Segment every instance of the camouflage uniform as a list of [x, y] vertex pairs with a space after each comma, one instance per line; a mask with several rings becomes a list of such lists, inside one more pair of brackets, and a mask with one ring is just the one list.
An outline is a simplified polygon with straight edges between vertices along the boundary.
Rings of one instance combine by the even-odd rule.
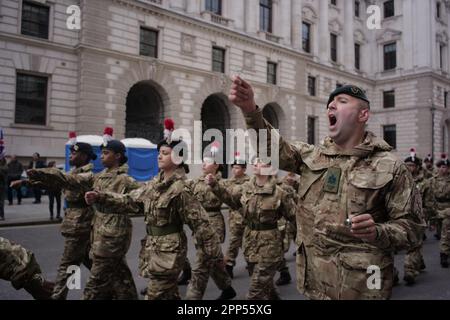
[[[187, 288], [186, 299], [191, 300], [202, 300], [210, 275], [218, 288], [223, 291], [231, 287], [231, 279], [229, 274], [222, 268], [210, 263], [208, 258], [202, 250], [198, 248], [198, 244], [194, 242], [197, 249], [195, 266], [192, 269], [192, 277]], [[191, 182], [190, 187], [195, 197], [201, 204], [207, 213], [211, 227], [218, 236], [220, 244], [225, 241], [225, 225], [224, 218], [221, 212], [222, 201], [214, 195], [205, 181], [205, 175]], [[216, 173], [216, 179], [221, 180], [221, 173]]]
[[[67, 205], [65, 212], [65, 217], [61, 226], [61, 233], [65, 239], [64, 250], [58, 269], [58, 273], [55, 283], [54, 293], [52, 299], [58, 300], [67, 298], [68, 289], [66, 283], [70, 275], [67, 271], [70, 265], [74, 265], [78, 266], [82, 263], [90, 270], [93, 262], [89, 259], [90, 241], [91, 227], [94, 214], [94, 209], [86, 204], [84, 197], [85, 189], [74, 190], [64, 189], [64, 195]], [[80, 174], [93, 177], [93, 164], [88, 164], [79, 168], [73, 168], [67, 175], [76, 176]], [[44, 176], [45, 180], [30, 179], [30, 183], [41, 183], [45, 186], [52, 186], [54, 182], [53, 176], [49, 173]], [[37, 169], [37, 171], [41, 171], [47, 169]]]
[[21, 246], [4, 238], [0, 237], [0, 279], [6, 280], [11, 282], [14, 288], [18, 290], [23, 288], [36, 276], [42, 274], [40, 267], [36, 261], [34, 254]]
[[[294, 242], [296, 237], [296, 225], [290, 222], [284, 218], [281, 218], [278, 222], [278, 227], [281, 233], [282, 237], [282, 242], [284, 254], [289, 251], [291, 241]], [[290, 194], [293, 198], [296, 204], [297, 202], [297, 197], [299, 184], [297, 182], [293, 187], [284, 180], [286, 179], [282, 179], [279, 183], [279, 186], [286, 192]], [[284, 272], [288, 272], [288, 268], [286, 259], [283, 254], [283, 259], [278, 271], [281, 273]]]
[[[83, 299], [137, 299], [137, 293], [133, 278], [126, 261], [126, 254], [130, 246], [132, 233], [132, 224], [130, 218], [127, 214], [117, 210], [116, 206], [96, 205], [92, 226], [90, 257], [92, 261], [91, 274], [86, 284]], [[100, 174], [82, 173], [75, 175], [67, 175], [56, 169], [49, 168], [37, 171], [37, 180], [48, 181], [62, 189], [67, 189], [81, 194], [91, 190], [115, 192], [125, 194], [141, 186], [134, 179], [127, 175], [129, 167], [125, 164], [117, 168], [103, 170]]]
[[147, 229], [147, 236], [144, 249], [141, 251], [139, 264], [141, 275], [150, 279], [145, 299], [154, 300], [180, 299], [177, 283], [177, 278], [182, 269], [187, 253], [187, 240], [182, 224], [187, 224], [194, 233], [197, 245], [208, 259], [209, 263], [222, 258], [220, 247], [215, 231], [211, 228], [207, 214], [192, 194], [190, 189], [186, 186], [186, 182], [184, 169], [180, 168], [168, 180], [164, 180], [163, 172], [140, 188], [128, 194], [120, 195], [107, 192], [100, 194], [99, 202], [111, 207], [115, 207], [119, 211], [144, 212]]
[[[229, 216], [228, 220], [229, 224], [229, 230], [230, 238], [228, 248], [226, 253], [227, 263], [232, 266], [235, 266], [238, 253], [239, 249], [242, 245], [242, 240], [245, 227], [242, 214], [237, 211], [230, 209], [229, 212]], [[244, 175], [243, 177], [237, 178], [233, 178], [225, 180], [226, 187], [232, 190], [231, 193], [238, 193], [243, 191], [242, 188], [244, 184], [250, 180], [250, 176]]]
[[[405, 257], [404, 268], [405, 273], [405, 277], [412, 277], [413, 279], [419, 275], [420, 271], [424, 269], [425, 265], [422, 253], [423, 239], [423, 233], [422, 236], [419, 240], [419, 243], [415, 247], [408, 249]], [[428, 181], [425, 177], [425, 173], [422, 169], [419, 174], [415, 176], [413, 176], [415, 184], [421, 196], [422, 201], [422, 205], [424, 217], [427, 217], [429, 209], [425, 209], [430, 207], [430, 201], [432, 201], [431, 196], [429, 179]]]
[[450, 174], [446, 176], [438, 176], [432, 179], [431, 183], [436, 205], [436, 209], [438, 213], [438, 218], [442, 219], [442, 226], [440, 244], [440, 250], [441, 254], [450, 255]]
[[[302, 181], [300, 185], [297, 218], [297, 286], [300, 292], [310, 298], [317, 299], [387, 299], [391, 297], [393, 274], [393, 252], [413, 247], [419, 243], [424, 226], [420, 198], [411, 175], [403, 162], [399, 160], [389, 152], [393, 149], [384, 141], [367, 132], [361, 144], [346, 152], [340, 152], [330, 138], [326, 138], [323, 145], [317, 146], [300, 143], [293, 145], [280, 139], [279, 151], [280, 169], [301, 175]], [[361, 214], [371, 214], [376, 224], [377, 237], [374, 243], [368, 243], [354, 237], [345, 223], [346, 219]], [[258, 108], [245, 116], [248, 128], [256, 129], [274, 129], [262, 118], [262, 110]], [[379, 266], [381, 273], [381, 290], [370, 290], [367, 285], [369, 266]], [[268, 148], [270, 148], [272, 132], [268, 130]]]
[[228, 189], [222, 183], [216, 183], [212, 188], [215, 195], [223, 200], [227, 205], [243, 214], [243, 218], [246, 225], [244, 233], [243, 244], [243, 253], [252, 273], [250, 286], [247, 298], [250, 300], [265, 300], [277, 297], [273, 279], [276, 272], [283, 258], [283, 251], [281, 234], [278, 228], [278, 221], [283, 216], [287, 219], [295, 223], [295, 219], [296, 205], [292, 196], [285, 192], [282, 188], [277, 185], [277, 179], [271, 176], [264, 186], [258, 186], [256, 183], [256, 177], [252, 177], [249, 182], [245, 183], [238, 192]]

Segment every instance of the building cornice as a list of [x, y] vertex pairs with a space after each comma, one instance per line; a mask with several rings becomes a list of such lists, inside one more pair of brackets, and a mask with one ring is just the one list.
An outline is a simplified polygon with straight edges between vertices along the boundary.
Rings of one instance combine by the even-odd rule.
[[76, 46], [71, 46], [57, 43], [42, 39], [34, 38], [22, 35], [15, 34], [3, 32], [0, 32], [0, 40], [15, 41], [13, 42], [20, 43], [26, 45], [30, 45], [46, 49], [53, 49], [57, 51], [60, 51], [73, 54], [76, 54]]

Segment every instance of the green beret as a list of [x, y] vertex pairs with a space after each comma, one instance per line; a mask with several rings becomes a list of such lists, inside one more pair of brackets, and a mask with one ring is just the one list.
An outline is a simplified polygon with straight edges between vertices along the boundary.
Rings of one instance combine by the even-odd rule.
[[366, 95], [362, 89], [358, 87], [351, 85], [346, 85], [341, 87], [340, 87], [333, 91], [330, 96], [328, 101], [327, 106], [333, 101], [335, 97], [341, 94], [346, 94], [348, 95], [367, 102], [370, 108], [370, 103]]

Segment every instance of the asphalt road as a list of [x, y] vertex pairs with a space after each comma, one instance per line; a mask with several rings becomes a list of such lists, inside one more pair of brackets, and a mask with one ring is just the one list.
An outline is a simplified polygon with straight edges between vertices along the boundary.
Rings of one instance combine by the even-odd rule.
[[[58, 263], [63, 250], [63, 238], [59, 232], [59, 225], [44, 225], [40, 226], [0, 228], [0, 236], [7, 238], [23, 245], [34, 252], [39, 263], [47, 279], [55, 279]], [[438, 241], [429, 233], [428, 238], [424, 245], [424, 256], [427, 267], [426, 271], [418, 278], [415, 286], [411, 287], [405, 286], [403, 281], [393, 290], [393, 299], [404, 300], [430, 300], [439, 299], [446, 300], [450, 299], [450, 269], [441, 269], [439, 261]], [[133, 273], [138, 290], [145, 287], [147, 282], [138, 275], [138, 254], [140, 247], [140, 240], [145, 235], [143, 218], [136, 218], [132, 220], [134, 226], [132, 244], [127, 256], [128, 263]], [[238, 293], [237, 299], [244, 299], [249, 285], [249, 279], [244, 260], [240, 253], [235, 270], [235, 277], [233, 281], [233, 286]], [[306, 299], [298, 293], [295, 284], [295, 257], [293, 257], [294, 248], [292, 244], [290, 251], [286, 255], [293, 280], [289, 285], [278, 288], [282, 299], [293, 300]], [[8, 282], [0, 280], [0, 300], [19, 300], [32, 298], [23, 290], [15, 290]], [[81, 278], [82, 286], [81, 290], [70, 290], [68, 298], [76, 300], [80, 298], [89, 273], [83, 266], [81, 272]], [[211, 279], [204, 298], [208, 300], [215, 299], [220, 293]], [[396, 258], [396, 265], [403, 277], [403, 254], [399, 254]], [[191, 262], [195, 261], [195, 250], [190, 240], [188, 255]], [[180, 287], [180, 293], [184, 296], [186, 287]]]

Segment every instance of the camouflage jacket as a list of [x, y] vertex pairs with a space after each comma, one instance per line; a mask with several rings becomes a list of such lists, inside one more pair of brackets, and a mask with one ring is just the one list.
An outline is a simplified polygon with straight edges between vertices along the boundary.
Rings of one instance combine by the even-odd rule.
[[[65, 216], [61, 228], [62, 235], [81, 235], [90, 233], [94, 211], [93, 207], [87, 205], [84, 199], [84, 194], [87, 190], [81, 188], [78, 190], [70, 189], [60, 184], [62, 187], [65, 199], [67, 202], [67, 207], [65, 211]], [[30, 183], [35, 184], [40, 184], [46, 187], [54, 187], [56, 185], [51, 173], [54, 169], [51, 170], [47, 169], [36, 169], [39, 171], [48, 173], [44, 175], [38, 175], [38, 178], [34, 179], [30, 179]], [[88, 164], [82, 167], [72, 169], [67, 173], [63, 173], [58, 170], [58, 172], [66, 175], [75, 176], [82, 174], [87, 177], [93, 177], [93, 164]]]
[[439, 218], [443, 219], [446, 218], [450, 218], [450, 174], [444, 177], [439, 175], [435, 177], [431, 180], [431, 187], [433, 194], [437, 212]]
[[37, 275], [41, 275], [41, 270], [35, 259], [34, 254], [22, 246], [0, 236], [0, 279], [10, 281], [15, 289], [21, 289]]
[[[368, 131], [363, 142], [348, 152], [340, 152], [332, 140], [327, 138], [323, 145], [315, 146], [304, 143], [289, 144], [280, 137], [279, 151], [280, 169], [299, 174], [301, 178], [297, 218], [297, 284], [299, 291], [312, 298], [331, 299], [389, 299], [392, 289], [392, 279], [393, 251], [413, 247], [419, 243], [424, 224], [422, 217], [420, 198], [411, 175], [404, 164], [391, 153], [391, 146]], [[375, 243], [368, 243], [353, 237], [345, 223], [346, 219], [361, 214], [371, 214], [376, 223], [377, 237]], [[367, 268], [373, 265], [379, 266], [383, 275], [382, 290], [368, 290], [367, 285]], [[262, 118], [262, 111], [258, 108], [255, 112], [245, 115], [247, 127], [255, 129], [274, 129]], [[272, 132], [268, 130], [268, 145], [270, 149]]]
[[[135, 189], [139, 188], [140, 184], [127, 174], [129, 166], [125, 164], [117, 168], [111, 169], [105, 169], [101, 172], [95, 175], [90, 172], [79, 173], [75, 175], [65, 174], [57, 169], [51, 168], [39, 170], [36, 179], [48, 183], [50, 183], [62, 189], [70, 190], [84, 195], [85, 192], [95, 190], [99, 192], [108, 191], [123, 194], [128, 193]], [[121, 257], [126, 253], [130, 245], [131, 237], [132, 224], [127, 212], [120, 211], [117, 207], [106, 204], [102, 205], [94, 205], [95, 213], [93, 222], [92, 250], [96, 256], [107, 257]]]
[[[194, 195], [208, 213], [215, 213], [220, 212], [223, 202], [217, 197], [214, 194], [206, 183], [205, 180], [205, 174], [199, 178], [195, 180], [189, 181], [189, 185]], [[217, 173], [215, 177], [218, 181], [222, 181], [221, 173]]]
[[229, 192], [233, 194], [238, 194], [243, 192], [243, 187], [246, 183], [250, 181], [250, 177], [247, 175], [242, 176], [244, 177], [236, 178], [234, 177], [229, 179], [225, 179], [221, 180], [222, 183], [224, 187], [231, 191]]
[[420, 170], [420, 174], [413, 176], [414, 181], [420, 193], [422, 202], [423, 214], [425, 218], [434, 217], [436, 208], [431, 187], [431, 179], [426, 178], [426, 173], [424, 170]]
[[109, 192], [101, 192], [99, 200], [103, 205], [116, 208], [120, 211], [129, 211], [135, 213], [142, 212], [145, 216], [145, 222], [149, 228], [157, 227], [162, 228], [173, 226], [178, 227], [179, 233], [173, 233], [163, 236], [151, 236], [153, 249], [157, 251], [173, 251], [186, 246], [186, 238], [182, 228], [183, 224], [187, 224], [194, 233], [197, 243], [204, 251], [208, 256], [214, 259], [221, 258], [221, 249], [216, 235], [210, 226], [207, 214], [199, 202], [193, 195], [186, 183], [186, 177], [184, 169], [180, 167], [169, 180], [165, 180], [162, 172], [152, 180], [139, 188], [127, 194], [117, 194]]
[[296, 204], [292, 196], [277, 185], [277, 179], [271, 176], [265, 186], [258, 186], [256, 182], [256, 178], [252, 177], [249, 181], [242, 185], [242, 188], [235, 190], [225, 187], [223, 183], [216, 183], [211, 189], [213, 193], [234, 210], [238, 210], [243, 216], [246, 227], [244, 234], [243, 247], [247, 262], [256, 263], [262, 259], [272, 262], [282, 260], [282, 244], [281, 235], [278, 228], [278, 221], [283, 216], [288, 220], [295, 223]]

